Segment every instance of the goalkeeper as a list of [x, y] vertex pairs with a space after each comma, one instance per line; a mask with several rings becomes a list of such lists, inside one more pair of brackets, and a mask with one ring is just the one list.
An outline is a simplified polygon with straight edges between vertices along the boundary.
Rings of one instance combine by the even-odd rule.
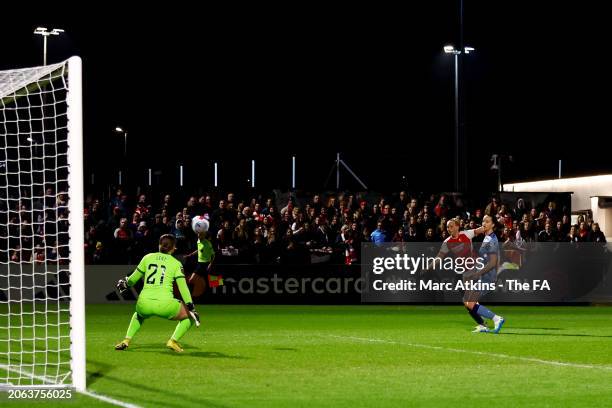
[[[175, 320], [179, 321], [171, 338], [167, 341], [166, 346], [177, 352], [184, 351], [178, 342], [193, 325], [200, 326], [200, 317], [195, 309], [186, 283], [182, 265], [172, 254], [175, 250], [176, 238], [170, 234], [164, 234], [159, 241], [159, 252], [149, 254], [144, 256], [133, 273], [124, 279], [119, 280], [117, 287], [121, 292], [136, 284], [140, 279], [144, 278], [144, 286], [139, 296], [136, 306], [136, 310], [132, 317], [124, 340], [115, 346], [115, 350], [123, 350], [127, 349], [133, 336], [138, 332], [144, 320], [152, 316], [156, 316], [170, 320]], [[173, 297], [173, 284], [175, 280], [184, 303]]]

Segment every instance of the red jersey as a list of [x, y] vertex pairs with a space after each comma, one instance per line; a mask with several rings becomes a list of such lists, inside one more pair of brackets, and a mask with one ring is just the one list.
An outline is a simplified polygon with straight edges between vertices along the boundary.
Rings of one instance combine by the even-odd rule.
[[473, 256], [472, 238], [475, 237], [474, 230], [466, 230], [464, 231], [460, 231], [457, 238], [449, 237], [444, 241], [440, 249], [440, 252], [445, 255], [448, 255], [450, 251], [454, 257], [469, 257]]

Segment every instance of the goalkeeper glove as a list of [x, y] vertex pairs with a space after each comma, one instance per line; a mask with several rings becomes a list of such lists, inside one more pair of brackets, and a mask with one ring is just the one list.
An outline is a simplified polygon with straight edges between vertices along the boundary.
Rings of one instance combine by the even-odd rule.
[[200, 317], [198, 313], [195, 309], [195, 308], [194, 304], [190, 302], [186, 304], [190, 317], [195, 321], [196, 327], [199, 327], [200, 325]]
[[119, 280], [116, 285], [117, 290], [122, 294], [128, 289], [128, 285], [127, 284], [128, 278], [126, 277], [124, 278]]

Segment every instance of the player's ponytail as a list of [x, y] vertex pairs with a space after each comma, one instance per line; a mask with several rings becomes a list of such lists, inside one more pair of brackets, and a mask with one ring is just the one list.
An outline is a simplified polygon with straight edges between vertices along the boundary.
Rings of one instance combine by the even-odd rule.
[[174, 251], [176, 242], [176, 239], [174, 235], [170, 234], [165, 234], [160, 237], [159, 244], [159, 251], [166, 254], [170, 254]]
[[501, 239], [504, 229], [505, 225], [501, 222], [498, 221], [497, 217], [491, 216], [489, 216], [491, 219], [493, 225], [492, 230], [492, 231], [497, 237]]

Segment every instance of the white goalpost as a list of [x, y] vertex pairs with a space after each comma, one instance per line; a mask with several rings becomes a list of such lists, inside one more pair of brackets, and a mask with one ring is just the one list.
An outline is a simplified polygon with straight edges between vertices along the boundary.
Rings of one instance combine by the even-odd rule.
[[39, 67], [0, 71], [0, 387], [73, 387], [80, 392], [86, 390], [84, 282], [84, 257], [82, 117], [82, 75], [80, 58], [74, 57], [61, 63]]

